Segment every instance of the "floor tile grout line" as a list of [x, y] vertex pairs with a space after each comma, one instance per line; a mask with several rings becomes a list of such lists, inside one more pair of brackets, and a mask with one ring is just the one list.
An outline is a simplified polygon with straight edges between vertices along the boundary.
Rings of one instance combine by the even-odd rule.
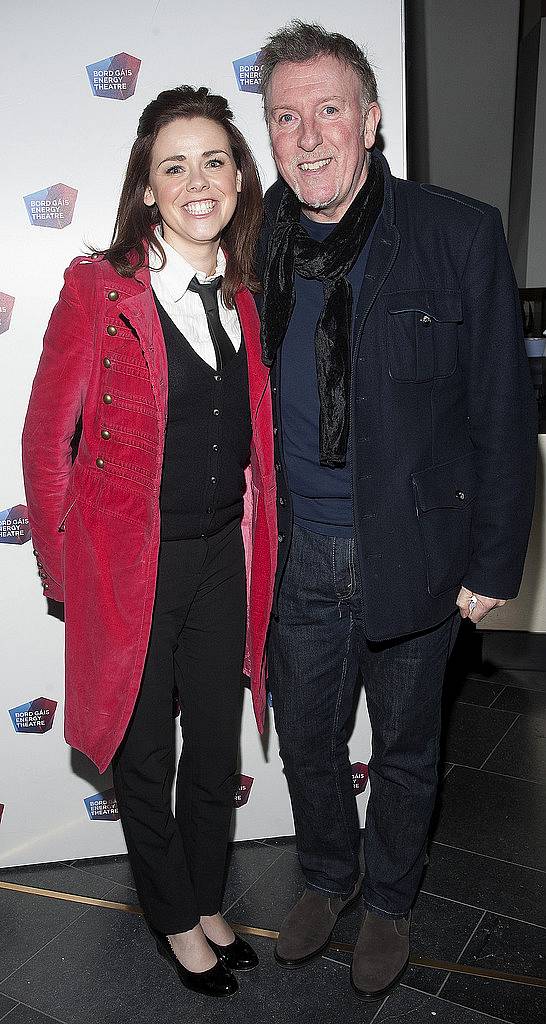
[[526, 869], [541, 874], [546, 874], [546, 870], [496, 857], [477, 851], [466, 848], [456, 846], [456, 845], [433, 839], [433, 844], [471, 854], [475, 856], [482, 857], [512, 866]]
[[[466, 701], [461, 698], [457, 698], [454, 702], [454, 704], [461, 704], [465, 706], [475, 708], [473, 709], [490, 710], [492, 707], [492, 705], [477, 704], [477, 703], [470, 701]], [[495, 708], [496, 711], [506, 714], [519, 714], [518, 712], [514, 712], [507, 709]], [[494, 698], [495, 701], [500, 694]], [[448, 719], [449, 717], [449, 711], [448, 714]]]
[[66, 1024], [66, 1022], [61, 1020], [62, 1019], [53, 1016], [45, 1011], [41, 1010], [36, 1007], [26, 1003], [22, 1000], [18, 1000], [17, 1004], [8, 1011], [8, 1014], [0, 1020], [6, 1020], [13, 1011], [20, 1005], [38, 1014], [43, 1015], [44, 1019], [50, 1020], [55, 1022], [55, 1024]]
[[36, 950], [33, 954], [20, 964], [6, 976], [0, 979], [0, 991], [4, 984], [12, 978], [18, 971], [24, 967], [47, 948], [50, 944], [54, 942], [66, 931], [73, 925], [78, 922], [87, 914], [88, 914], [91, 908], [87, 907], [83, 912], [76, 917], [63, 928], [48, 940], [40, 949]]
[[[464, 945], [456, 959], [455, 963], [461, 963], [461, 958], [466, 950], [481, 924], [487, 912], [484, 911]], [[450, 977], [452, 972], [449, 972], [441, 984], [436, 994], [438, 998], [442, 990], [446, 984]]]
[[237, 897], [234, 901], [222, 910], [223, 915], [229, 913], [239, 900], [243, 898], [263, 876], [268, 870], [278, 863], [278, 862], [284, 855], [284, 849], [264, 870], [257, 875], [249, 886], [241, 893]]
[[511, 779], [515, 781], [519, 781], [533, 785], [544, 786], [544, 782], [536, 780], [494, 771], [482, 767], [478, 767], [458, 762], [451, 762], [451, 767], [442, 778], [446, 778], [447, 776], [454, 767], [459, 767], [478, 772], [482, 771], [486, 774], [494, 775], [503, 778]]
[[[5, 1014], [4, 1014], [0, 1017], [0, 1021], [4, 1021], [13, 1010], [19, 1005], [19, 1001], [17, 1000], [13, 1000], [14, 1005], [7, 1010]], [[5, 998], [13, 999], [12, 998], [12, 997], [5, 996]], [[0, 993], [1, 994], [3, 995], [3, 993]]]
[[442, 895], [425, 889], [421, 889], [419, 895], [423, 894], [431, 896], [435, 898], [441, 899], [472, 909], [480, 911], [500, 917], [535, 928], [546, 930], [546, 925], [542, 925], [522, 919], [494, 910], [489, 910], [486, 908], [471, 904]]
[[388, 995], [381, 1003], [377, 1011], [371, 1019], [369, 1023], [369, 1024], [373, 1024], [373, 1022], [377, 1020], [378, 1016], [381, 1012], [388, 1001], [389, 997]]
[[496, 702], [502, 695], [508, 687], [505, 685], [500, 687], [501, 688], [498, 694], [494, 695], [494, 696], [491, 702], [488, 706], [491, 709]]
[[423, 994], [428, 994], [432, 996], [432, 998], [438, 998], [440, 1001], [458, 1008], [469, 1010], [473, 1013], [483, 1016], [489, 1020], [495, 1021], [499, 1024], [515, 1024], [503, 1018], [500, 1018], [489, 1014], [485, 1011], [480, 1010], [473, 1007], [469, 1007], [464, 1004], [459, 1003], [441, 996], [435, 996], [430, 993], [423, 993], [423, 991], [405, 983], [401, 983], [400, 987], [407, 988], [415, 992]]
[[514, 719], [504, 734], [493, 748], [489, 753], [482, 764], [479, 770], [483, 770], [485, 765], [489, 759], [497, 749], [504, 740], [510, 731], [521, 716], [520, 714], [516, 714]]

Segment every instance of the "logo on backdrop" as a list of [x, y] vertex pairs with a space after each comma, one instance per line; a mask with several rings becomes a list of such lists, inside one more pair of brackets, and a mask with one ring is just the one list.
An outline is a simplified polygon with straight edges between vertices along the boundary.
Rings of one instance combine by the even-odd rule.
[[98, 97], [120, 100], [124, 100], [132, 96], [135, 92], [141, 60], [126, 53], [120, 53], [113, 56], [105, 58], [93, 64], [88, 65], [86, 69], [93, 94]]
[[9, 710], [12, 723], [16, 732], [21, 733], [42, 734], [52, 729], [57, 706], [57, 702], [44, 697], [40, 697]]
[[368, 780], [368, 765], [358, 762], [351, 765], [353, 782], [353, 787], [355, 795], [361, 794], [366, 788]]
[[232, 62], [237, 83], [240, 91], [252, 93], [259, 93], [261, 88], [262, 72], [261, 51], [238, 59]]
[[30, 531], [27, 506], [22, 505], [17, 505], [0, 512], [0, 543], [21, 545], [30, 540]]
[[119, 820], [119, 811], [114, 789], [111, 788], [103, 792], [94, 794], [84, 799], [84, 803], [89, 817], [92, 821], [100, 820], [115, 821]]
[[5, 805], [0, 803], [0, 823], [1, 823]]
[[10, 328], [11, 317], [15, 301], [15, 298], [5, 293], [0, 292], [0, 334], [5, 332]]
[[248, 802], [254, 779], [251, 777], [244, 775], [239, 775], [239, 781], [234, 800], [234, 806], [238, 808], [244, 806]]
[[73, 188], [60, 182], [44, 189], [23, 197], [26, 207], [30, 222], [34, 226], [38, 226], [61, 229], [71, 224], [78, 192]]

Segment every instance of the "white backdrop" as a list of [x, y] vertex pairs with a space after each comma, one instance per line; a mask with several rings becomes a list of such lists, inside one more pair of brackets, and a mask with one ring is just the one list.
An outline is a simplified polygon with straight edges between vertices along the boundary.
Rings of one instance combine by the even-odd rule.
[[[0, 452], [1, 693], [0, 702], [0, 866], [115, 854], [125, 850], [109, 772], [101, 777], [86, 759], [70, 751], [63, 741], [63, 624], [47, 614], [28, 537], [20, 460], [20, 435], [44, 329], [59, 292], [65, 265], [89, 243], [101, 247], [109, 241], [125, 167], [141, 110], [162, 89], [184, 83], [205, 84], [228, 97], [238, 123], [256, 154], [264, 189], [275, 179], [258, 93], [240, 89], [233, 64], [258, 52], [267, 34], [294, 17], [318, 21], [357, 40], [365, 48], [378, 76], [386, 153], [394, 173], [405, 176], [405, 135], [402, 0], [347, 0], [335, 10], [326, 0], [279, 0], [272, 6], [250, 0], [208, 0], [206, 9], [175, 0], [96, 0], [90, 5], [67, 0], [21, 0], [3, 6], [0, 84], [0, 122], [2, 130], [2, 240], [0, 246], [0, 406], [2, 446]], [[245, 703], [241, 758], [242, 779], [233, 829], [236, 839], [292, 834], [293, 824], [271, 716], [267, 743], [259, 741], [248, 698]], [[367, 798], [366, 767], [370, 752], [369, 726], [363, 700], [350, 747], [362, 816]], [[242, 61], [247, 84], [255, 81], [254, 59]]]

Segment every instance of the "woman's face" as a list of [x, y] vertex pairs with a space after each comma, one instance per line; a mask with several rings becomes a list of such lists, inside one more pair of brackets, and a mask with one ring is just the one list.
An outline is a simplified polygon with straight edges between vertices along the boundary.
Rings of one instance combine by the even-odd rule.
[[237, 195], [241, 189], [241, 173], [236, 167], [227, 133], [222, 126], [206, 118], [177, 118], [160, 130], [152, 150], [148, 185], [145, 191], [144, 202], [149, 206], [157, 203], [163, 224], [164, 239], [184, 256], [189, 257], [206, 248], [218, 248], [221, 234], [233, 215], [237, 204]]

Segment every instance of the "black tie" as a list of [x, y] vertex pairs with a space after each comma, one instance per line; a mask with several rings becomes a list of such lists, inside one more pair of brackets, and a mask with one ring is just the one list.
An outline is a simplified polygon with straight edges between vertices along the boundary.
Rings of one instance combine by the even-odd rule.
[[203, 304], [207, 319], [208, 327], [215, 351], [217, 363], [217, 369], [221, 370], [235, 355], [235, 348], [221, 322], [219, 314], [218, 299], [218, 291], [223, 278], [219, 276], [209, 283], [200, 283], [195, 276], [188, 285], [188, 289], [198, 294]]

